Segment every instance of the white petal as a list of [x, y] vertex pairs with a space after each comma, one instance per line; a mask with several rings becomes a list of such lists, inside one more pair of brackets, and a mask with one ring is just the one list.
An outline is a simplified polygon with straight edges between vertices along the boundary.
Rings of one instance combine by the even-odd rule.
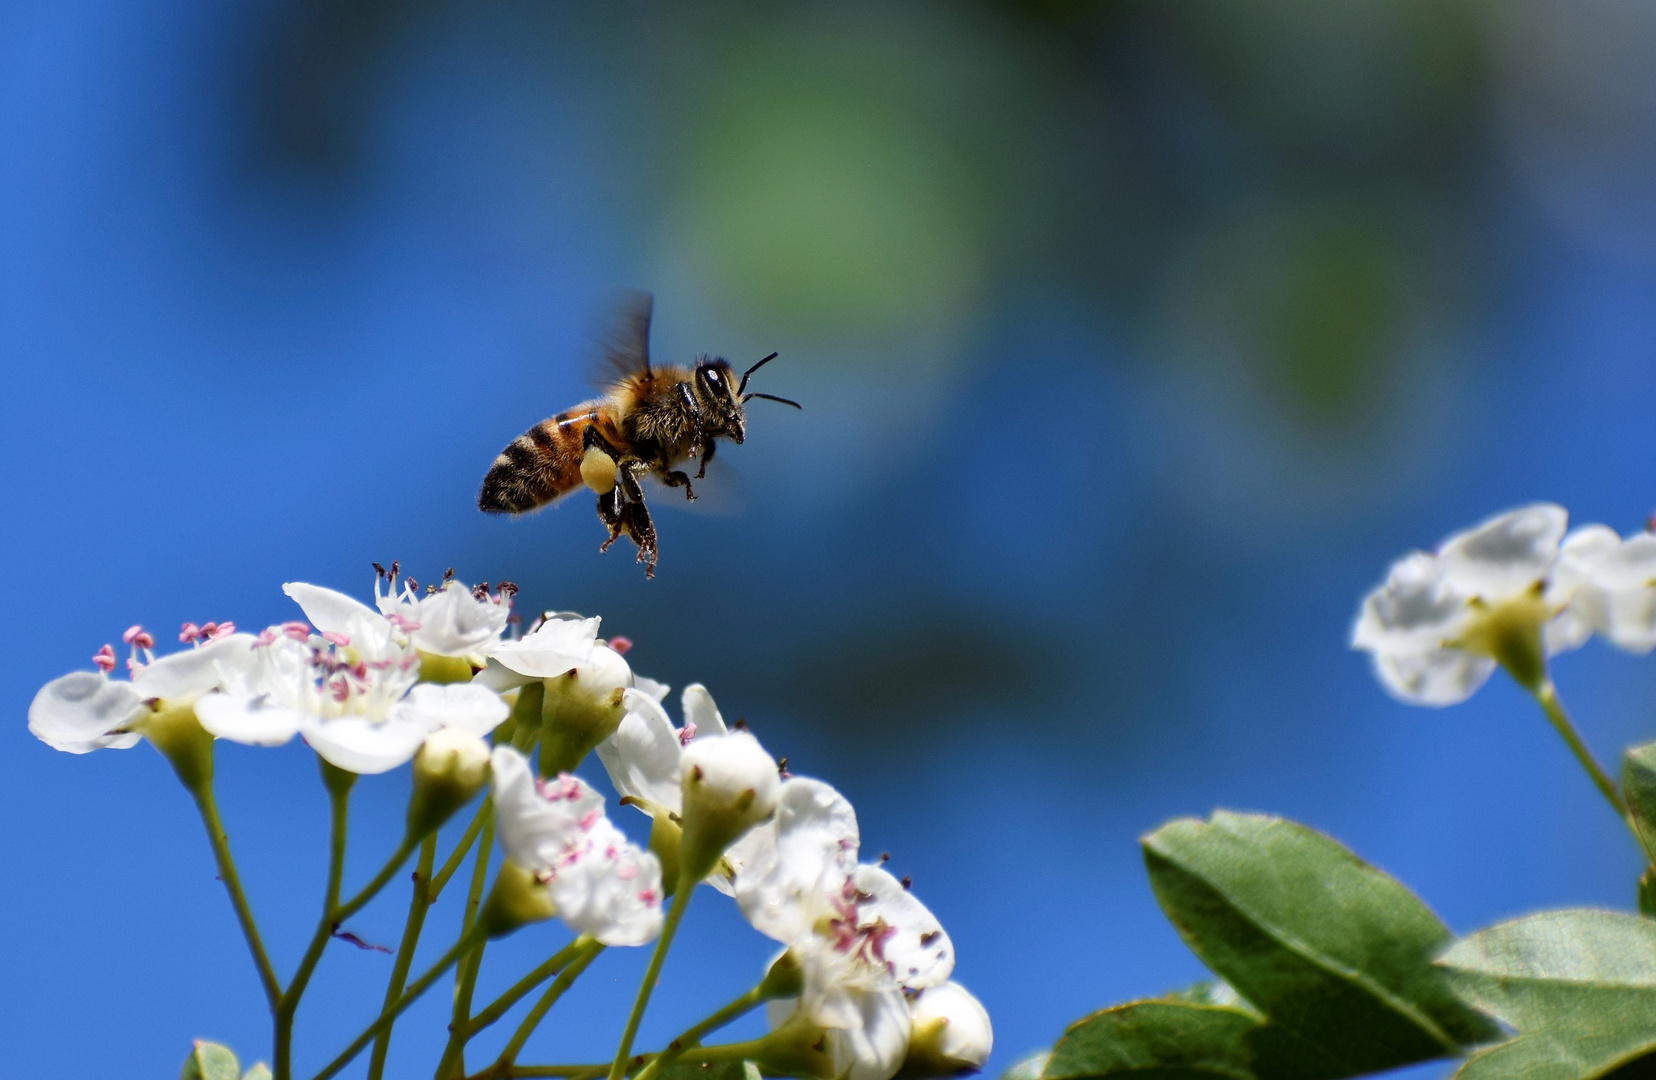
[[657, 703], [662, 703], [672, 687], [668, 684], [652, 679], [634, 674], [634, 688], [650, 696]]
[[891, 974], [903, 988], [912, 989], [936, 986], [946, 982], [953, 969], [954, 955], [951, 941], [931, 912], [891, 874], [880, 867], [862, 864], [857, 868], [854, 879], [858, 893], [870, 898], [857, 903], [857, 918], [860, 925], [881, 920], [892, 931], [883, 943], [881, 954], [889, 965]]
[[1446, 580], [1443, 564], [1435, 557], [1417, 551], [1392, 564], [1385, 582], [1365, 596], [1352, 632], [1352, 647], [1373, 652], [1418, 651], [1457, 637], [1470, 614], [1466, 595], [1456, 591]]
[[305, 714], [275, 703], [266, 694], [230, 694], [216, 693], [203, 696], [195, 704], [194, 710], [203, 728], [216, 737], [247, 745], [276, 746], [285, 744], [298, 732]]
[[1522, 592], [1548, 576], [1567, 526], [1567, 513], [1563, 508], [1551, 503], [1537, 503], [1500, 514], [1445, 540], [1438, 550], [1449, 583], [1466, 596], [1477, 596], [1492, 604]]
[[1373, 667], [1381, 683], [1393, 696], [1408, 704], [1443, 706], [1457, 704], [1467, 699], [1486, 682], [1497, 666], [1494, 660], [1453, 648], [1435, 648], [1414, 652], [1376, 653], [1373, 658]]
[[560, 919], [573, 930], [590, 936], [607, 945], [635, 946], [648, 943], [658, 937], [663, 923], [660, 863], [653, 853], [642, 852], [602, 815], [581, 830], [583, 834], [552, 870], [547, 883]]
[[362, 775], [383, 773], [410, 761], [423, 743], [429, 732], [423, 725], [393, 716], [379, 723], [360, 716], [346, 716], [330, 719], [308, 716], [302, 719], [300, 727], [306, 741], [325, 760], [341, 769]]
[[681, 696], [681, 708], [686, 725], [693, 725], [697, 734], [724, 734], [727, 728], [710, 694], [701, 683], [693, 683], [686, 687]]
[[517, 674], [534, 678], [549, 678], [564, 674], [586, 662], [594, 647], [600, 619], [567, 614], [559, 614], [548, 618], [536, 630], [517, 641], [502, 642], [491, 651], [491, 658]]
[[829, 1029], [827, 1050], [837, 1072], [845, 1080], [889, 1080], [901, 1066], [906, 1056], [912, 1024], [904, 997], [899, 990], [856, 994], [856, 1004], [861, 1022], [855, 1027]]
[[421, 598], [411, 618], [420, 625], [411, 635], [414, 646], [426, 652], [446, 656], [462, 656], [484, 651], [496, 640], [507, 624], [511, 611], [509, 604], [491, 599], [477, 600], [463, 584], [452, 581], [437, 592]]
[[855, 871], [859, 839], [855, 814], [849, 802], [828, 784], [813, 779], [794, 777], [782, 784], [775, 819], [752, 830], [758, 835], [747, 862], [734, 879], [734, 891], [738, 905], [751, 924], [765, 935], [789, 945], [810, 936], [817, 920], [844, 883]]
[[252, 648], [256, 640], [251, 634], [237, 633], [217, 638], [196, 648], [186, 649], [161, 657], [133, 673], [133, 685], [142, 697], [179, 701], [187, 700], [216, 689], [246, 690], [256, 664]]
[[531, 772], [526, 758], [511, 747], [497, 747], [493, 753], [493, 779], [498, 831], [503, 849], [519, 865], [541, 875], [556, 869], [559, 862], [578, 846], [585, 829], [603, 817], [603, 799], [587, 783], [567, 773], [541, 784]]
[[307, 619], [318, 631], [351, 635], [356, 624], [363, 622], [385, 622], [383, 616], [350, 596], [328, 588], [297, 582], [283, 584], [283, 591], [299, 605]]
[[48, 683], [37, 693], [28, 710], [28, 730], [38, 738], [56, 750], [78, 754], [101, 748], [127, 748], [137, 743], [141, 737], [135, 733], [115, 731], [129, 723], [142, 707], [142, 697], [128, 683], [111, 680], [99, 673], [82, 671], [68, 674]]
[[1620, 649], [1644, 655], [1656, 647], [1656, 536], [1640, 532], [1623, 541], [1618, 538], [1613, 547], [1601, 538], [1590, 551], [1574, 552], [1568, 561], [1568, 573], [1578, 582], [1570, 600], [1569, 611]]
[[447, 727], [460, 728], [479, 736], [487, 735], [506, 719], [511, 710], [496, 692], [474, 683], [439, 684], [421, 683], [414, 686], [393, 710], [392, 715], [423, 726], [428, 732]]
[[597, 746], [597, 753], [617, 792], [678, 812], [682, 805], [682, 790], [677, 779], [681, 749], [678, 736], [665, 712], [652, 696], [638, 689], [629, 689], [622, 692], [626, 711], [616, 731]]

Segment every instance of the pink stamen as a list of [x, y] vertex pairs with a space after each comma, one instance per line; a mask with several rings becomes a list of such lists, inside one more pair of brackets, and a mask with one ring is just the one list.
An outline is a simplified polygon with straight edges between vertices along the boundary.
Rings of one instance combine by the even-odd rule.
[[338, 632], [330, 631], [326, 631], [321, 634], [322, 638], [336, 646], [343, 647], [348, 647], [350, 643], [349, 636]]
[[273, 643], [276, 639], [278, 635], [276, 628], [268, 627], [258, 635], [254, 643], [254, 647], [262, 646], [266, 646]]
[[398, 630], [405, 633], [411, 633], [421, 628], [421, 623], [409, 619], [399, 614], [394, 613], [388, 617], [388, 621]]
[[[230, 635], [235, 633], [236, 627], [234, 623], [230, 621], [225, 621], [218, 624], [216, 628], [210, 633], [213, 639]], [[202, 631], [207, 632], [205, 626]]]
[[651, 889], [643, 889], [638, 894], [639, 900], [649, 906], [655, 906], [658, 902], [659, 898], [656, 892]]
[[200, 628], [200, 632], [201, 636], [210, 638], [218, 632], [218, 623], [210, 621], [203, 624]]
[[178, 640], [182, 643], [191, 643], [201, 636], [201, 630], [196, 624], [189, 622], [184, 622]]
[[153, 648], [154, 642], [152, 636], [143, 630], [142, 626], [135, 624], [127, 629], [122, 636], [123, 642], [138, 648], [148, 649]]
[[633, 642], [628, 638], [620, 635], [610, 638], [609, 647], [618, 654], [623, 655], [632, 648]]
[[625, 864], [618, 868], [616, 872], [617, 878], [624, 881], [630, 880], [638, 875], [639, 871], [639, 867], [633, 864]]
[[687, 745], [695, 736], [698, 730], [694, 722], [687, 721], [684, 727], [679, 731], [678, 736], [681, 746]]
[[310, 637], [310, 626], [303, 622], [287, 622], [280, 625], [281, 632], [289, 639], [304, 642]]
[[579, 820], [578, 825], [583, 831], [590, 830], [595, 823], [602, 818], [603, 814], [601, 809], [594, 809], [583, 815]]
[[107, 676], [116, 667], [116, 658], [110, 644], [104, 644], [92, 659], [96, 667]]

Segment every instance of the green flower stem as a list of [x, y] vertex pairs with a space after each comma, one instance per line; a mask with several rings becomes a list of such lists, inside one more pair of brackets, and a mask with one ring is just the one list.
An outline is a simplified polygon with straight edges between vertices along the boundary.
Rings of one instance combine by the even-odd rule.
[[[514, 1065], [504, 1072], [500, 1072], [493, 1066], [467, 1080], [513, 1080], [520, 1078], [557, 1077], [584, 1080], [603, 1076], [610, 1067], [603, 1065]], [[688, 1049], [677, 1058], [680, 1063], [697, 1064], [721, 1061], [753, 1059], [765, 1050], [761, 1040]], [[660, 1055], [641, 1055], [628, 1063], [637, 1066], [653, 1062]]]
[[379, 1017], [334, 1059], [311, 1079], [327, 1080], [345, 1067], [383, 1030], [389, 1028], [396, 1018], [420, 997], [460, 959], [484, 940], [482, 928], [475, 928], [471, 932], [464, 934], [423, 974], [406, 990], [393, 1006], [383, 1009]]
[[472, 1018], [467, 1029], [467, 1039], [473, 1038], [485, 1028], [493, 1024], [520, 1000], [547, 979], [556, 975], [577, 961], [596, 956], [606, 946], [582, 934], [525, 976]]
[[700, 1040], [709, 1033], [730, 1023], [761, 1005], [769, 998], [762, 983], [735, 999], [675, 1038], [641, 1071], [635, 1074], [634, 1080], [653, 1080], [666, 1067], [681, 1059], [688, 1051], [698, 1048]]
[[640, 1023], [660, 973], [666, 954], [694, 891], [694, 883], [681, 881], [665, 919], [661, 934], [652, 953], [608, 1074], [608, 1080], [621, 1080]]
[[333, 932], [339, 924], [362, 908], [383, 888], [406, 861], [418, 842], [406, 836], [396, 850], [373, 878], [349, 900], [325, 911], [289, 986], [278, 1004], [276, 1012], [276, 1044], [273, 1056], [273, 1080], [289, 1080], [291, 1069], [289, 1057], [292, 1021], [302, 994]]
[[242, 887], [228, 845], [228, 839], [220, 820], [212, 787], [210, 780], [190, 790], [208, 835], [219, 877], [225, 887], [256, 966], [261, 984], [273, 1013], [277, 1010], [282, 994], [282, 989], [263, 945]]
[[1560, 702], [1553, 683], [1547, 679], [1533, 694], [1549, 721], [1561, 736], [1600, 792], [1621, 819], [1631, 825], [1626, 804], [1614, 781], [1597, 762], [1575, 728]]
[[[528, 1013], [502, 1051], [493, 1067], [493, 1075], [504, 1076], [511, 1074], [516, 1057], [527, 1040], [551, 1008], [569, 987], [602, 951], [603, 946], [593, 942], [598, 947], [587, 949], [570, 961]], [[601, 1076], [606, 1068], [600, 1065], [594, 1076]]]
[[[450, 1036], [434, 1076], [438, 1080], [448, 1080], [455, 1075], [464, 1076], [463, 1053], [468, 1036], [471, 1002], [486, 940], [458, 966], [456, 972], [456, 988], [449, 1028]], [[485, 818], [478, 845], [469, 892], [463, 916], [463, 932], [471, 932], [481, 904], [493, 838], [494, 820], [492, 816]]]
[[[414, 885], [407, 919], [385, 995], [383, 1007], [390, 1008], [402, 994], [426, 915], [435, 897], [432, 887], [432, 869], [435, 859], [436, 836], [432, 833], [422, 841], [413, 881]], [[368, 1073], [368, 1080], [381, 1080], [393, 1027], [388, 1026], [375, 1037]]]
[[493, 810], [492, 797], [485, 797], [454, 849], [432, 880], [430, 892], [433, 902], [459, 867], [483, 828], [485, 822], [491, 817]]

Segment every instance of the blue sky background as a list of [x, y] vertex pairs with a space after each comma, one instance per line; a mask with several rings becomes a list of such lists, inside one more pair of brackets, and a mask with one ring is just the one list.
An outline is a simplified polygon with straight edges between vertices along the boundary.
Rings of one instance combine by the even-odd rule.
[[[1328, 832], [1412, 886], [1459, 932], [1547, 905], [1630, 905], [1638, 866], [1626, 838], [1527, 699], [1501, 681], [1441, 713], [1390, 702], [1344, 643], [1358, 599], [1395, 556], [1514, 503], [1546, 498], [1630, 532], [1656, 507], [1656, 205], [1652, 14], [1616, 5], [1361, 3], [793, 5], [14, 2], [0, 7], [0, 475], [0, 559], [13, 575], [0, 724], [0, 1034], [18, 1076], [171, 1075], [194, 1036], [264, 1056], [268, 1019], [188, 799], [148, 747], [71, 758], [39, 745], [23, 727], [32, 693], [140, 621], [165, 642], [180, 621], [230, 618], [248, 628], [292, 616], [279, 584], [304, 579], [368, 595], [372, 560], [522, 586], [521, 607], [579, 609], [635, 641], [634, 667], [678, 686], [698, 678], [797, 770], [831, 779], [857, 804], [867, 851], [886, 851], [955, 937], [961, 979], [994, 1015], [997, 1071], [1086, 1011], [1201, 977], [1145, 885], [1135, 838], [1171, 817], [1225, 807], [1281, 813]], [[615, 288], [655, 289], [657, 357], [780, 355], [761, 385], [807, 406], [753, 410], [747, 445], [727, 448], [694, 513], [659, 509], [663, 561], [649, 583], [578, 500], [519, 523], [483, 517], [472, 500], [488, 461], [519, 430], [583, 397], [594, 328]], [[277, 968], [291, 971], [320, 903], [326, 809], [311, 753], [298, 743], [276, 751], [221, 746], [219, 798]], [[708, 891], [670, 960], [641, 1042], [659, 1041], [751, 983], [770, 948]], [[1561, 691], [1602, 758], [1655, 735], [1656, 667], [1595, 644], [1555, 665]], [[299, 1018], [307, 1076], [374, 1014], [390, 958], [334, 944]], [[645, 956], [604, 956], [529, 1046], [537, 1061], [604, 1057]], [[349, 873], [363, 881], [397, 839], [406, 782], [396, 775], [358, 785]], [[479, 995], [491, 994], [563, 942], [554, 924], [491, 947]], [[430, 1068], [445, 1010], [436, 993], [399, 1030], [392, 1073]], [[394, 944], [407, 899], [398, 888], [350, 924], [367, 941]], [[432, 957], [456, 919], [453, 894], [428, 925]]]

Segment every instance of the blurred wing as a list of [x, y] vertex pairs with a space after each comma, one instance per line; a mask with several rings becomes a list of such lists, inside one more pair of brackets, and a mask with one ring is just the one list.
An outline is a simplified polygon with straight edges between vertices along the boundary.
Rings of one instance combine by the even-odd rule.
[[[694, 501], [686, 500], [684, 489], [667, 487], [652, 476], [646, 478], [648, 507], [653, 511], [664, 507], [714, 517], [728, 517], [740, 514], [747, 504], [747, 487], [741, 472], [721, 455], [711, 462], [703, 480], [691, 480], [697, 497]], [[679, 464], [679, 468], [694, 478], [698, 462], [693, 460]]]
[[653, 295], [647, 291], [625, 290], [618, 299], [611, 317], [600, 337], [600, 362], [595, 373], [594, 383], [604, 387], [650, 369], [649, 346], [649, 333], [653, 307]]

